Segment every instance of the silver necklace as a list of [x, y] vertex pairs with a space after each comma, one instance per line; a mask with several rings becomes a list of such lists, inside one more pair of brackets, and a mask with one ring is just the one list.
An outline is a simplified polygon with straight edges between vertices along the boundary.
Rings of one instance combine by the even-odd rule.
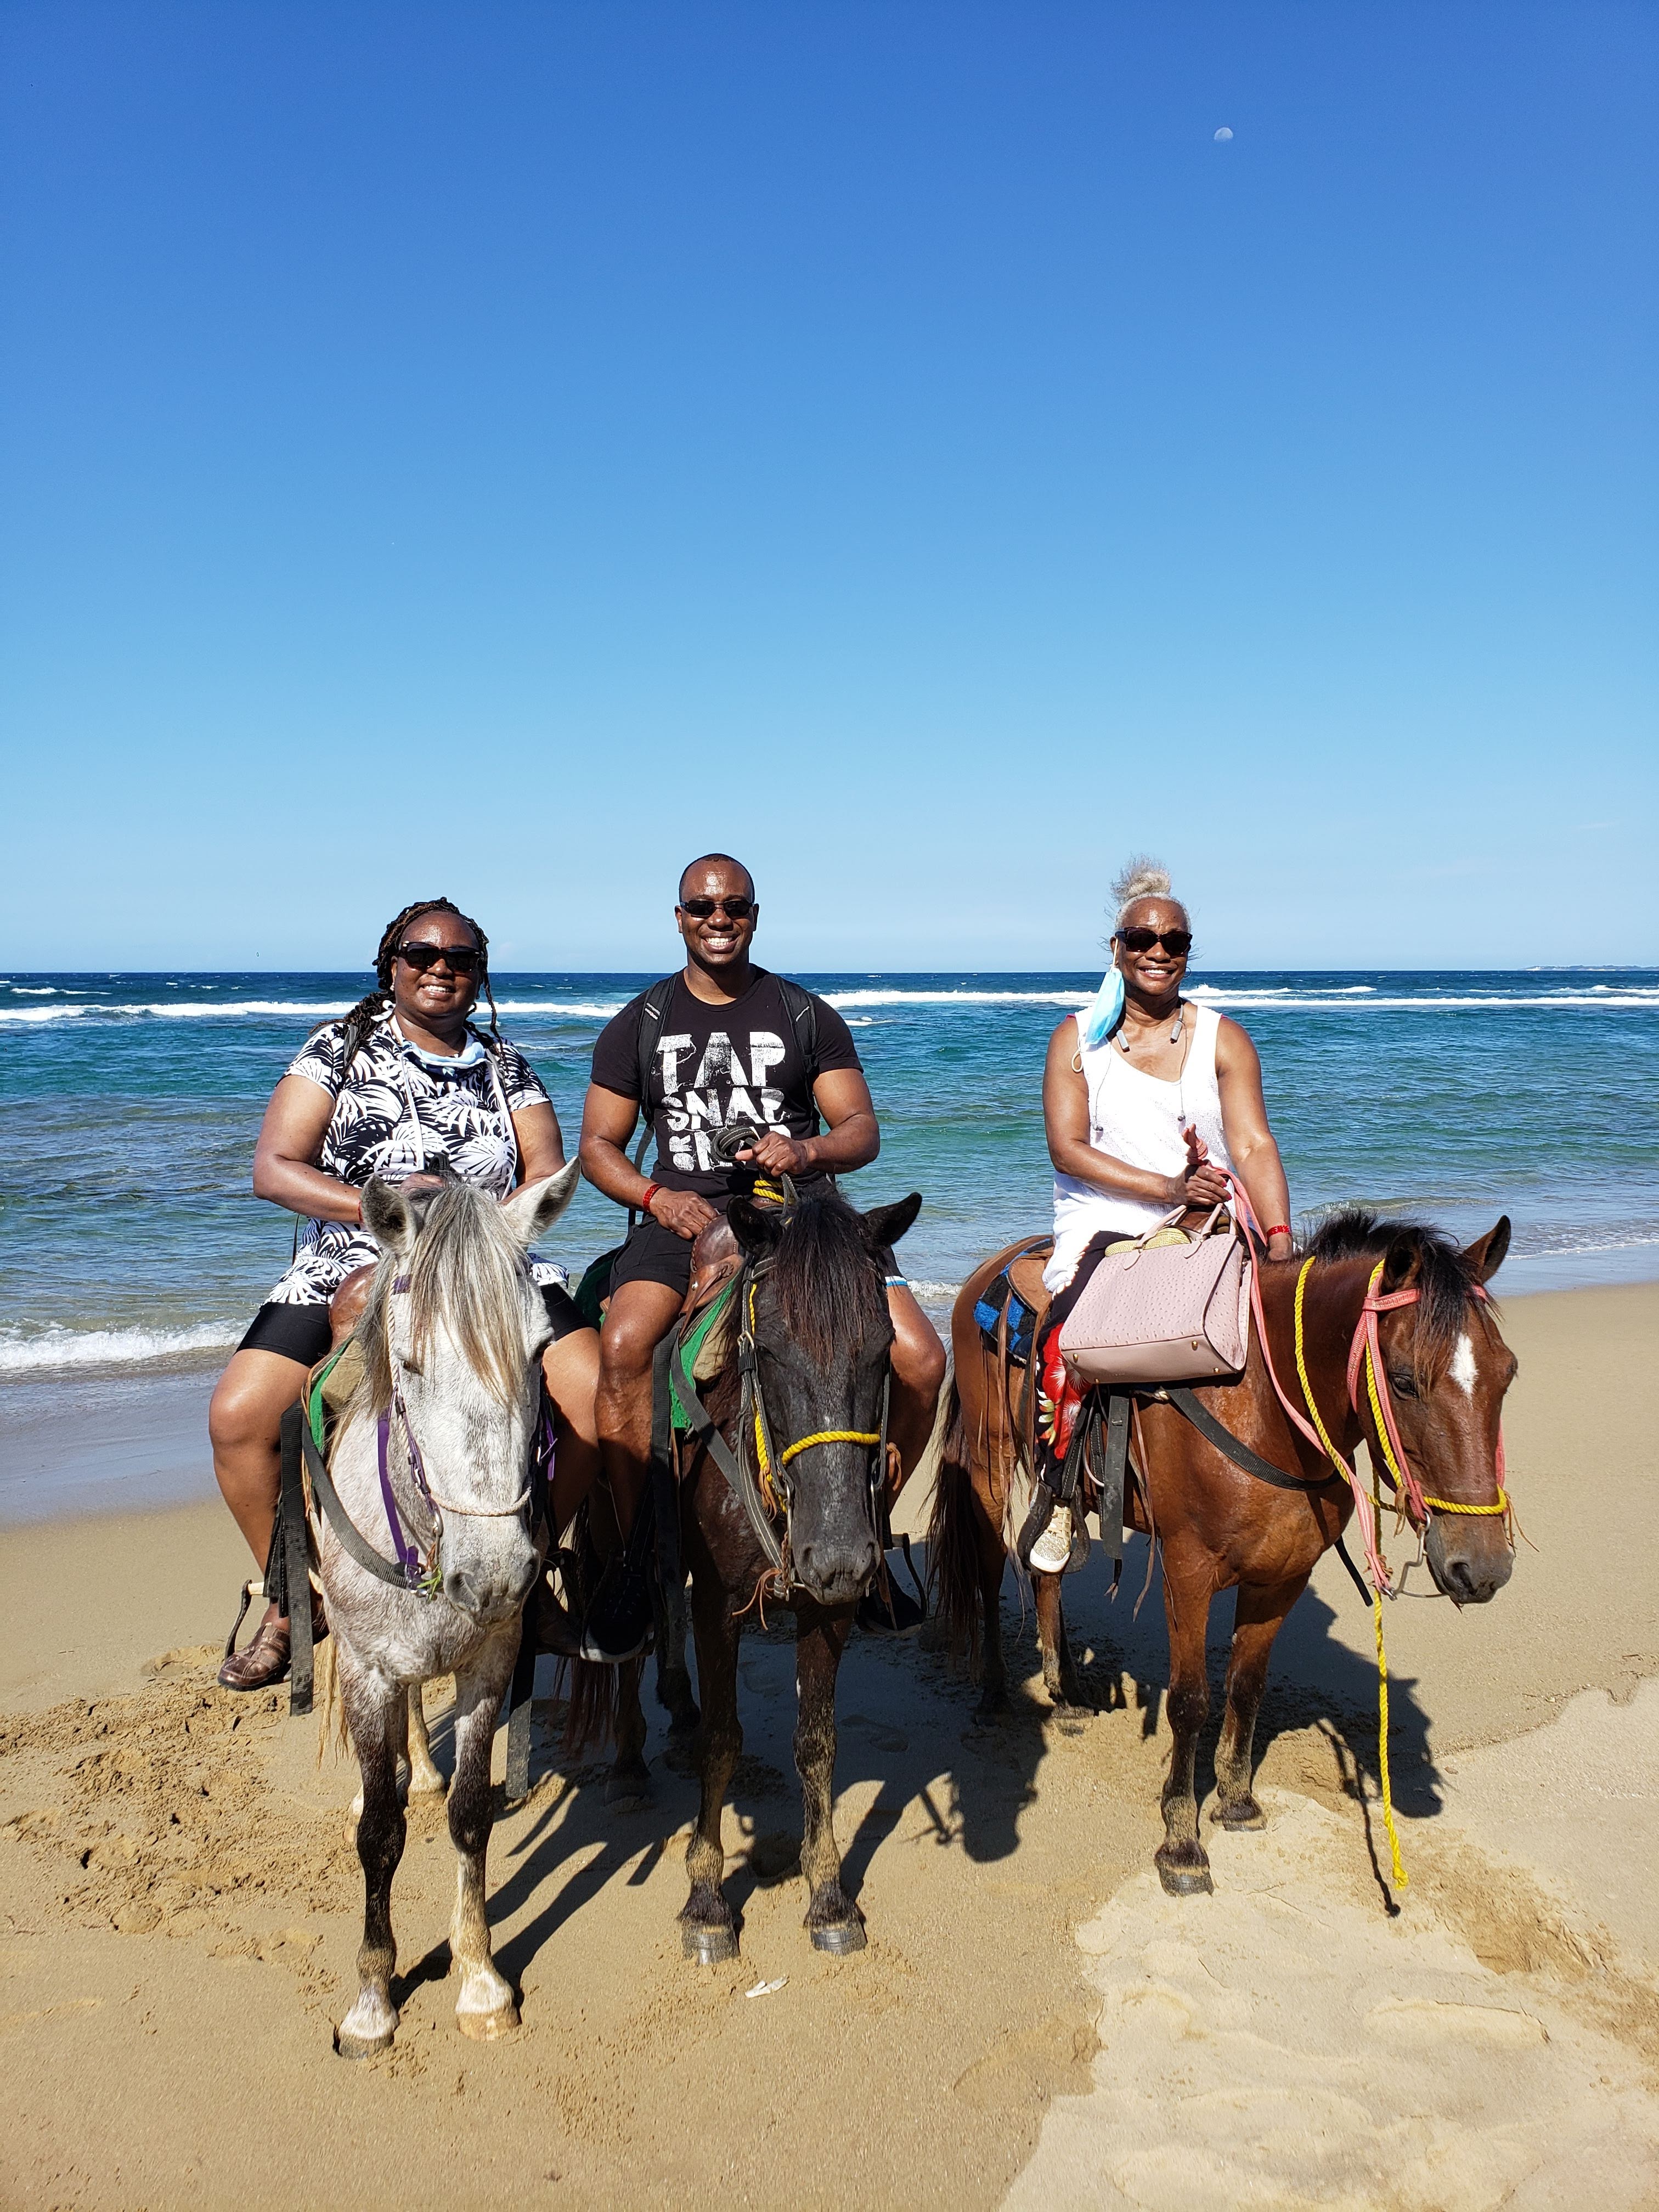
[[[1184, 1020], [1184, 1002], [1178, 1002], [1175, 1022], [1170, 1032], [1169, 1042], [1172, 1044], [1179, 1042], [1182, 1037]], [[1130, 1049], [1126, 1024], [1118, 1031], [1118, 1041], [1122, 1051], [1127, 1057]]]

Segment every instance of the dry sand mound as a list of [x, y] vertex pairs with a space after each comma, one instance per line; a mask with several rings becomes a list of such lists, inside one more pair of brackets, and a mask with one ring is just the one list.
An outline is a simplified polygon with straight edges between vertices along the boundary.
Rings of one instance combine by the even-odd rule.
[[[1007, 2202], [1016, 2208], [1070, 2204], [1204, 2212], [1243, 2205], [1423, 2208], [1421, 2212], [1483, 2212], [1486, 2207], [1642, 2207], [1659, 2198], [1659, 1990], [1638, 1948], [1626, 1949], [1591, 1912], [1651, 1858], [1654, 1752], [1659, 1742], [1659, 1686], [1626, 1709], [1590, 1694], [1531, 1739], [1464, 1759], [1445, 1826], [1407, 1834], [1417, 1875], [1397, 1914], [1380, 1914], [1375, 1890], [1345, 1872], [1341, 1820], [1304, 1796], [1268, 1790], [1266, 1834], [1213, 1837], [1214, 1897], [1170, 1899], [1151, 1874], [1136, 1875], [1077, 1936], [1103, 2000], [1093, 2094], [1058, 2102]], [[1582, 1808], [1600, 1796], [1622, 1804], [1626, 1830], [1588, 1841]], [[1520, 1791], [1533, 1817], [1493, 1844], [1485, 1828], [1494, 1806], [1513, 1809]], [[1557, 1862], [1543, 1876], [1522, 1855], [1536, 1829]], [[1585, 1893], [1572, 1877], [1612, 1865], [1616, 1880]], [[1576, 1868], [1561, 1863], [1559, 1834], [1575, 1838]]]

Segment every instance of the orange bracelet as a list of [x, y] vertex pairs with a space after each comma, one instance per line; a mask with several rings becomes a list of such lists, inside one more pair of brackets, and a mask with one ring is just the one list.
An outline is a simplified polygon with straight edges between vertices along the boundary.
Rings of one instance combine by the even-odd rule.
[[652, 1200], [659, 1193], [661, 1187], [657, 1182], [651, 1182], [647, 1186], [639, 1204], [639, 1210], [643, 1215], [649, 1216]]

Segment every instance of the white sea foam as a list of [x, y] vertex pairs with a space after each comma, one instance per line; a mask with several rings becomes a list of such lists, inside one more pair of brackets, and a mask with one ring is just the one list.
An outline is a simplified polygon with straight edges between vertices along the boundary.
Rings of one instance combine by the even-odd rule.
[[220, 1323], [204, 1323], [180, 1329], [122, 1329], [76, 1331], [55, 1326], [26, 1334], [15, 1328], [0, 1329], [0, 1374], [94, 1366], [143, 1366], [182, 1355], [227, 1347], [239, 1341], [243, 1328]]
[[[1375, 986], [1334, 986], [1327, 989], [1267, 985], [1213, 985], [1201, 982], [1187, 987], [1189, 998], [1223, 1009], [1365, 1013], [1394, 1012], [1659, 1010], [1659, 986], [1587, 986], [1523, 994], [1435, 991], [1382, 993]], [[33, 1006], [0, 1006], [0, 1022], [46, 1023], [88, 1017], [117, 1020], [160, 1019], [209, 1021], [292, 1015], [314, 1024], [344, 1014], [354, 1000], [319, 1001], [258, 1000], [179, 1002], [66, 1002]], [[1087, 1003], [1093, 993], [1078, 988], [1024, 990], [974, 988], [945, 991], [865, 988], [827, 992], [827, 1002], [839, 1009], [859, 1011], [867, 1024], [870, 1009], [916, 1007], [965, 1009], [1028, 1006], [1074, 1010]], [[604, 1022], [619, 1012], [627, 1001], [548, 999], [501, 1000], [497, 1007], [501, 1015]]]

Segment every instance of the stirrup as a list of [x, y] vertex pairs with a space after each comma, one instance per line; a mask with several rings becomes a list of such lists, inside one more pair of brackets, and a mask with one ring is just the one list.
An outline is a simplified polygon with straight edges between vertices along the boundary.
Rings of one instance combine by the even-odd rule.
[[242, 1583], [240, 1607], [226, 1640], [222, 1657], [222, 1665], [235, 1655], [237, 1638], [252, 1599], [256, 1595], [263, 1598], [266, 1595], [263, 1578], [252, 1578]]

